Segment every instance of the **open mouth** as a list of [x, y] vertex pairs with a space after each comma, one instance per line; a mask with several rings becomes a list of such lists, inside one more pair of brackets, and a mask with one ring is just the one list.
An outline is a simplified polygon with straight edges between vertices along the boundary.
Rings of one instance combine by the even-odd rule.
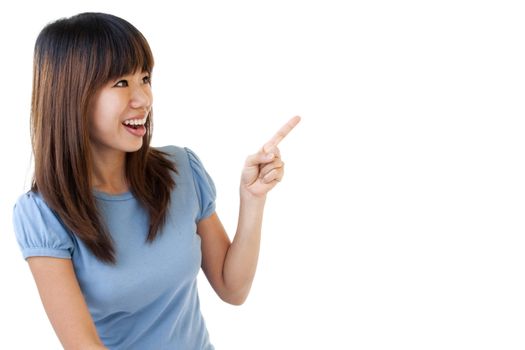
[[142, 117], [144, 118], [140, 118], [128, 119], [122, 122], [122, 125], [126, 127], [127, 131], [136, 136], [140, 137], [144, 136], [147, 132], [146, 128], [147, 116]]
[[143, 136], [147, 133], [146, 127], [146, 123], [148, 119], [148, 115], [146, 115], [142, 117], [143, 118], [138, 117], [127, 119], [122, 122], [122, 126], [123, 124], [129, 132], [136, 136]]
[[139, 125], [129, 125], [123, 124], [124, 126], [134, 129], [136, 129], [144, 127], [145, 126], [141, 124]]

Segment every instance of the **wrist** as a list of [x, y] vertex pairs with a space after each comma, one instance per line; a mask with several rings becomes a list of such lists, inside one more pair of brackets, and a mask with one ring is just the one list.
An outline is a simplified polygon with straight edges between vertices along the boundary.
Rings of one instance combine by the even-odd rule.
[[240, 198], [242, 202], [259, 203], [264, 204], [266, 200], [267, 194], [256, 195], [241, 186], [240, 191]]

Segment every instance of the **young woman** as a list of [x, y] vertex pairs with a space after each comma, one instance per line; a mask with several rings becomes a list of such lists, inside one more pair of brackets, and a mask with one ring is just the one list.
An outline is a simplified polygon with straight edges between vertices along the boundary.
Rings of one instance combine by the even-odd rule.
[[19, 198], [14, 209], [14, 225], [18, 241], [31, 269], [47, 314], [65, 349], [213, 349], [200, 309], [196, 281], [198, 270], [202, 268], [211, 285], [223, 301], [237, 305], [242, 304], [248, 295], [257, 266], [263, 210], [267, 193], [282, 179], [284, 166], [277, 145], [299, 121], [298, 117], [293, 118], [255, 154], [247, 157], [240, 184], [240, 207], [237, 231], [231, 243], [215, 211], [215, 187], [200, 160], [190, 149], [171, 146], [159, 148], [150, 147], [152, 124], [151, 74], [153, 67], [153, 57], [147, 42], [138, 30], [125, 20], [108, 14], [84, 13], [46, 25], [35, 44], [31, 123], [35, 171], [31, 190]]

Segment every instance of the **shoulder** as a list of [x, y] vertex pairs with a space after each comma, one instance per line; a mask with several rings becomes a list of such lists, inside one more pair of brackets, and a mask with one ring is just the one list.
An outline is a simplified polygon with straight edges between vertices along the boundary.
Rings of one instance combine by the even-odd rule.
[[15, 203], [14, 208], [15, 213], [20, 212], [36, 210], [40, 212], [49, 212], [49, 214], [52, 214], [52, 211], [38, 192], [33, 191], [29, 191], [19, 196]]
[[177, 169], [177, 173], [176, 183], [183, 186], [177, 186], [178, 191], [187, 191], [188, 195], [195, 196], [199, 206], [199, 211], [196, 217], [196, 221], [198, 221], [214, 212], [215, 208], [216, 190], [213, 180], [206, 170], [202, 162], [195, 152], [188, 147], [168, 146], [155, 148], [164, 153], [174, 162]]
[[194, 182], [197, 187], [201, 187], [202, 183], [206, 183], [215, 191], [214, 185], [212, 180], [199, 156], [191, 149], [187, 147], [183, 147], [170, 145], [156, 148], [155, 149], [166, 155], [175, 165], [180, 179], [186, 179], [191, 182]]
[[26, 224], [31, 221], [34, 224], [46, 225], [55, 224], [62, 226], [62, 223], [58, 215], [51, 209], [43, 198], [38, 192], [32, 191], [28, 191], [20, 196], [15, 203], [13, 209], [13, 219], [15, 223]]
[[49, 256], [63, 258], [70, 258], [74, 248], [73, 239], [69, 232], [62, 223], [58, 216], [46, 203], [40, 194], [33, 191], [29, 191], [19, 197], [14, 206], [13, 211], [13, 222], [15, 234], [25, 259], [30, 256]]
[[183, 149], [184, 148], [179, 146], [173, 145], [167, 145], [163, 146], [157, 147], [152, 147], [153, 149], [163, 153], [169, 156], [174, 156], [178, 153], [182, 153], [181, 152]]
[[19, 203], [30, 201], [34, 201], [43, 202], [41, 195], [37, 192], [32, 190], [29, 190], [18, 197], [17, 203], [21, 202]]
[[179, 163], [183, 160], [187, 159], [187, 154], [186, 149], [187, 148], [178, 146], [172, 145], [168, 145], [164, 146], [158, 147], [153, 147], [153, 149], [161, 154], [174, 163]]
[[190, 169], [194, 172], [203, 166], [201, 160], [193, 150], [187, 147], [184, 147], [172, 145], [166, 145], [168, 146], [156, 147], [154, 149], [160, 152], [164, 155], [177, 166], [177, 170], [180, 170], [181, 167]]

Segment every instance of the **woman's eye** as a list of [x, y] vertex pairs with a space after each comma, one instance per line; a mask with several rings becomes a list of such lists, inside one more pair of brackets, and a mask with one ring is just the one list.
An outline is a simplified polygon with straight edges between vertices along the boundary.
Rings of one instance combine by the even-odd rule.
[[151, 77], [149, 76], [145, 76], [143, 79], [143, 83], [147, 84], [151, 84]]
[[121, 80], [115, 84], [115, 87], [127, 87], [128, 85], [128, 81], [126, 80]]

